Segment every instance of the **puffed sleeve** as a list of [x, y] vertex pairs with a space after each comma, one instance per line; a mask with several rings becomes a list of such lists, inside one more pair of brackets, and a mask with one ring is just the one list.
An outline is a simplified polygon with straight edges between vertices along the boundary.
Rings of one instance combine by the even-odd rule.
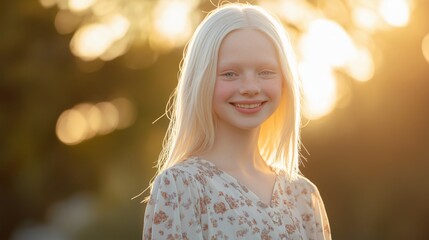
[[314, 212], [314, 222], [313, 222], [315, 230], [313, 239], [331, 240], [331, 235], [329, 223], [326, 211], [324, 205], [323, 201], [317, 188], [317, 187], [314, 186], [313, 193], [312, 191], [311, 198], [312, 208]]
[[184, 172], [176, 169], [170, 169], [165, 171], [156, 178], [154, 184], [149, 200], [146, 206], [143, 231], [143, 240], [174, 239], [203, 239], [199, 215], [197, 206], [198, 194], [196, 187], [195, 181]]

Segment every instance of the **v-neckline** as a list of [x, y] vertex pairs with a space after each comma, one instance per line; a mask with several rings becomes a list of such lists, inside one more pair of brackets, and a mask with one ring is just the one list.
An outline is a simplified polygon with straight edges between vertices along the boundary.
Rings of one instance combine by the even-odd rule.
[[268, 208], [273, 208], [273, 204], [276, 196], [275, 195], [278, 184], [279, 173], [275, 172], [277, 171], [273, 171], [275, 174], [275, 179], [271, 191], [269, 203], [267, 203], [261, 199], [261, 197], [252, 191], [249, 187], [244, 184], [241, 183], [238, 179], [227, 172], [223, 170], [218, 167], [212, 162], [203, 158], [197, 157], [196, 156], [195, 160], [200, 161], [202, 161], [206, 163], [217, 170], [217, 171], [222, 173], [225, 177], [234, 182], [248, 195], [252, 196], [253, 200], [257, 204], [261, 203], [267, 207]]

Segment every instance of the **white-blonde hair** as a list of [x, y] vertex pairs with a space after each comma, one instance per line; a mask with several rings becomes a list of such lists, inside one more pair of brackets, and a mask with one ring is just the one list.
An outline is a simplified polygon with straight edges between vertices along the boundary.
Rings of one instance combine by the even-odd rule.
[[192, 156], [198, 156], [212, 147], [215, 136], [215, 121], [212, 108], [212, 100], [217, 68], [218, 51], [222, 41], [227, 34], [238, 29], [249, 28], [261, 31], [269, 37], [276, 48], [284, 79], [281, 100], [279, 106], [272, 116], [262, 124], [259, 136], [258, 145], [261, 155], [269, 165], [285, 171], [290, 179], [294, 179], [299, 172], [300, 124], [300, 104], [299, 83], [295, 59], [291, 45], [285, 30], [279, 20], [261, 7], [245, 4], [233, 3], [235, 4], [225, 4], [210, 12], [197, 28], [185, 49], [179, 76], [178, 85], [167, 107], [167, 113], [170, 119], [170, 123], [163, 144], [163, 149], [158, 160], [158, 175], [164, 170]]

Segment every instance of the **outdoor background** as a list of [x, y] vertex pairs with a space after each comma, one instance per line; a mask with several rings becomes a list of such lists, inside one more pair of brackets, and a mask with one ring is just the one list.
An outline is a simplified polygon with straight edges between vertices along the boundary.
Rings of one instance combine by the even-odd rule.
[[[140, 203], [143, 197], [131, 200], [146, 188], [155, 171], [154, 167], [168, 122], [166, 116], [151, 124], [162, 115], [169, 97], [175, 87], [184, 45], [199, 22], [218, 2], [191, 0], [18, 0], [2, 2], [0, 18], [0, 239], [31, 240], [141, 239], [144, 205]], [[303, 84], [304, 125], [302, 130], [304, 163], [301, 171], [317, 185], [323, 197], [330, 221], [334, 240], [372, 239], [429, 239], [429, 0], [274, 0], [248, 2], [262, 5], [277, 14], [289, 31], [298, 56]]]

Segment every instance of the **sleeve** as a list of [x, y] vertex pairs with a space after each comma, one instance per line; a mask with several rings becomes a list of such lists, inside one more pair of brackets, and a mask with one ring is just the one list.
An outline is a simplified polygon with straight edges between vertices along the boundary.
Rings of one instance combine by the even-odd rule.
[[143, 240], [174, 239], [203, 239], [199, 215], [197, 205], [198, 194], [195, 183], [190, 177], [186, 178], [185, 173], [171, 170], [166, 170], [155, 179], [154, 185], [145, 211], [143, 231]]
[[315, 229], [313, 238], [319, 240], [319, 239], [324, 240], [331, 240], [331, 233], [328, 219], [324, 204], [319, 192], [316, 186], [314, 186], [314, 190], [311, 195], [311, 205], [314, 215], [312, 225], [313, 225], [313, 229]]

